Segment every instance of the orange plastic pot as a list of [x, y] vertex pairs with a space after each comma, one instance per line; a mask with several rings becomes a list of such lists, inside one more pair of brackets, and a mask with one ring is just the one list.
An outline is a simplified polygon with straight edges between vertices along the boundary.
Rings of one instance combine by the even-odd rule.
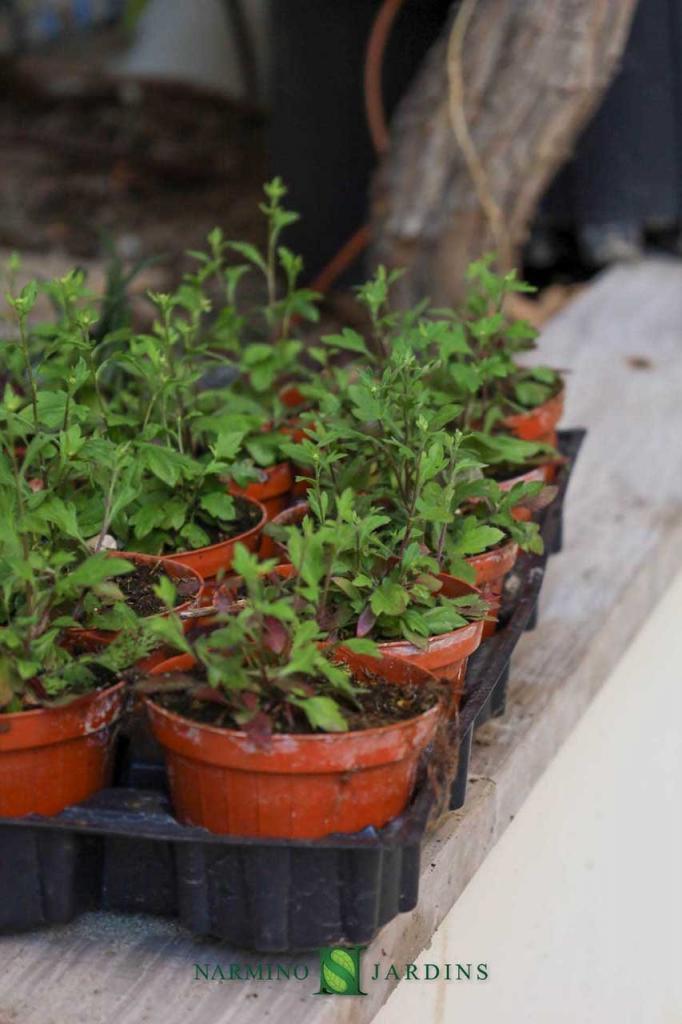
[[[202, 603], [204, 596], [204, 581], [200, 574], [194, 569], [169, 558], [142, 553], [111, 551], [108, 556], [127, 560], [134, 564], [148, 564], [159, 565], [172, 580], [193, 580], [196, 584], [196, 592], [191, 599], [175, 607], [174, 612], [178, 614]], [[66, 642], [73, 645], [85, 644], [90, 648], [100, 647], [112, 643], [117, 636], [118, 632], [86, 628], [67, 628], [64, 633]], [[148, 669], [149, 664], [146, 660], [139, 663], [139, 668]], [[160, 617], [167, 617], [170, 612], [159, 612]]]
[[[518, 483], [542, 482], [546, 484], [552, 483], [556, 474], [556, 464], [552, 460], [523, 473], [499, 482], [500, 488], [504, 491], [509, 491]], [[512, 511], [513, 517], [518, 521], [529, 521], [532, 517], [532, 511], [522, 506], [516, 506]]]
[[304, 404], [307, 400], [296, 385], [286, 385], [279, 391], [279, 397], [284, 406], [288, 408], [295, 408]]
[[503, 427], [515, 436], [523, 440], [546, 443], [555, 446], [557, 439], [556, 428], [564, 412], [565, 392], [563, 387], [560, 392], [541, 405], [529, 411], [505, 417], [502, 421]]
[[261, 470], [264, 475], [264, 480], [250, 483], [245, 487], [241, 487], [231, 481], [228, 488], [232, 494], [256, 500], [263, 505], [267, 512], [269, 520], [285, 508], [288, 497], [294, 482], [292, 468], [289, 462], [283, 462]]
[[104, 690], [85, 695], [62, 707], [0, 715], [0, 817], [22, 817], [29, 814], [54, 815], [71, 805], [81, 802], [108, 784], [111, 772], [114, 726], [122, 710], [125, 684], [121, 682]]
[[260, 515], [260, 521], [248, 530], [236, 536], [222, 542], [194, 550], [175, 553], [169, 556], [174, 561], [190, 567], [200, 574], [206, 580], [213, 578], [221, 570], [227, 571], [231, 569], [236, 544], [241, 543], [251, 551], [258, 549], [263, 528], [267, 520], [267, 512], [263, 505], [255, 499], [244, 497], [243, 499], [258, 508]]
[[518, 545], [511, 540], [489, 551], [469, 557], [465, 560], [476, 572], [475, 584], [489, 604], [489, 617], [484, 621], [482, 635], [484, 639], [494, 634], [500, 609], [501, 597], [505, 579], [514, 566], [518, 555]]
[[[154, 734], [165, 750], [172, 801], [177, 818], [185, 823], [204, 827], [215, 833], [269, 838], [316, 839], [334, 833], [353, 833], [372, 825], [378, 829], [404, 810], [412, 791], [420, 755], [433, 738], [443, 709], [440, 704], [412, 719], [381, 727], [345, 733], [305, 735], [274, 735], [267, 750], [257, 748], [247, 733], [195, 723], [145, 700]], [[397, 685], [434, 680], [426, 671], [407, 662], [388, 658], [374, 659], [357, 669], [357, 675], [386, 678]], [[185, 654], [155, 668], [153, 675], [161, 675], [168, 671], [192, 669], [192, 659]]]
[[[283, 462], [262, 470], [265, 477], [264, 481], [254, 482], [243, 488], [233, 483], [229, 484], [230, 493], [257, 500], [261, 503], [266, 510], [268, 522], [285, 508], [290, 497], [294, 482], [293, 471], [290, 462]], [[261, 558], [271, 557], [274, 552], [272, 539], [262, 534], [260, 541], [259, 554]]]
[[[484, 621], [475, 621], [455, 630], [432, 637], [428, 640], [426, 648], [419, 648], [405, 640], [389, 641], [378, 643], [384, 657], [393, 657], [402, 659], [429, 672], [438, 677], [449, 681], [451, 688], [453, 710], [458, 708], [463, 691], [468, 658], [481, 644]], [[476, 589], [448, 574], [442, 573], [437, 576], [443, 585], [439, 593], [446, 597], [453, 597], [478, 593]], [[355, 656], [348, 654], [347, 661], [353, 665]]]
[[[477, 622], [430, 639], [425, 651], [404, 640], [379, 643], [380, 648], [388, 654], [408, 659], [440, 677], [449, 679], [452, 683], [454, 703], [458, 706], [461, 696], [468, 657], [480, 644], [482, 637], [494, 632], [495, 624], [491, 621], [488, 633], [484, 632], [487, 623]], [[444, 585], [441, 592], [445, 597], [455, 597], [478, 592], [478, 586], [485, 584], [493, 599], [493, 579], [499, 574], [497, 604], [492, 610], [499, 610], [499, 598], [506, 573], [512, 568], [518, 552], [516, 545], [512, 545], [514, 551], [503, 549], [480, 556], [480, 569], [473, 559], [467, 559], [477, 572], [476, 586], [472, 587], [448, 574], [442, 573], [438, 577]], [[308, 512], [308, 505], [304, 502], [283, 511], [272, 521], [278, 525], [298, 525]], [[289, 559], [286, 547], [275, 540], [276, 553], [284, 559]], [[488, 598], [488, 593], [483, 589], [482, 596]], [[280, 565], [276, 571], [280, 571], [285, 567]]]

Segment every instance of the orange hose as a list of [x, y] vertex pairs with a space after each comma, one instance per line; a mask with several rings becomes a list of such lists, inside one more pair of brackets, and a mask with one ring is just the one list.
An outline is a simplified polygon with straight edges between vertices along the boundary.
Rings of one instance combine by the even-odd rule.
[[[372, 24], [365, 55], [364, 80], [365, 108], [368, 128], [375, 151], [379, 157], [387, 150], [390, 139], [383, 102], [382, 72], [385, 52], [394, 21], [405, 0], [384, 0]], [[370, 243], [370, 225], [364, 224], [350, 237], [317, 275], [310, 286], [315, 291], [326, 292], [337, 279], [350, 267]]]
[[333, 283], [359, 256], [368, 246], [370, 238], [369, 225], [365, 224], [358, 229], [342, 246], [314, 279], [310, 286], [315, 291], [323, 293], [327, 291]]
[[368, 40], [364, 69], [364, 86], [366, 115], [369, 132], [376, 152], [379, 156], [388, 149], [390, 138], [385, 113], [383, 98], [382, 72], [385, 51], [395, 19], [405, 0], [384, 0], [373, 23]]

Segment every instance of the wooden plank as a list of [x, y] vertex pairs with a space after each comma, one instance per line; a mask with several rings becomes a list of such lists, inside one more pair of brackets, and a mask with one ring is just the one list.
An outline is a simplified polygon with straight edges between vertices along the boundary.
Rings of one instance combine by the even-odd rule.
[[421, 899], [415, 911], [390, 923], [364, 955], [367, 998], [317, 997], [316, 957], [298, 957], [293, 962], [310, 967], [306, 982], [195, 982], [193, 963], [291, 962], [291, 958], [262, 957], [232, 950], [224, 944], [194, 940], [170, 921], [91, 914], [70, 926], [0, 940], [0, 1024], [161, 1024], [253, 1024], [257, 1021], [356, 1024], [370, 1021], [393, 986], [369, 981], [372, 963], [410, 962], [422, 950], [612, 668], [629, 641], [682, 564], [682, 266], [674, 261], [650, 260], [604, 274], [546, 329], [541, 352], [546, 360], [571, 371], [566, 424], [588, 426], [589, 432], [568, 495], [564, 552], [552, 560], [542, 594], [540, 627], [522, 639], [513, 662], [509, 709], [504, 719], [486, 724], [474, 747], [470, 792], [464, 809], [445, 818], [426, 846], [423, 857]]

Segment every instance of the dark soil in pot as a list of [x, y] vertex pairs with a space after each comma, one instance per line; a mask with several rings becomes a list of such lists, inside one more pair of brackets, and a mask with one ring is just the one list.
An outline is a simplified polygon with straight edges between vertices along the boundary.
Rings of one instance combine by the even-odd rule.
[[[342, 709], [350, 731], [380, 727], [413, 718], [433, 708], [444, 690], [436, 683], [429, 685], [413, 683], [399, 686], [381, 679], [364, 677], [358, 685], [357, 704], [342, 694], [335, 693], [334, 697]], [[190, 720], [220, 728], [236, 729], [241, 728], [232, 719], [227, 708], [217, 702], [193, 699], [186, 693], [171, 693], [151, 698], [154, 702], [172, 712]], [[269, 706], [264, 709], [272, 720], [273, 732], [302, 735], [319, 733], [311, 728], [304, 714], [283, 701], [279, 706]], [[202, 679], [202, 672], [198, 669], [192, 673], [193, 678]]]
[[[234, 520], [229, 524], [228, 532], [218, 529], [213, 522], [208, 522], [202, 519], [198, 523], [210, 538], [209, 543], [212, 545], [220, 543], [247, 532], [257, 526], [261, 518], [259, 507], [239, 496], [234, 496], [236, 515]], [[166, 555], [171, 558], [174, 556], [172, 551], [167, 551]]]
[[[116, 578], [117, 584], [124, 596], [126, 604], [141, 617], [145, 617], [155, 615], [165, 611], [166, 607], [154, 592], [154, 588], [167, 574], [162, 565], [138, 564], [132, 572]], [[190, 578], [186, 580], [180, 579], [173, 581], [176, 589], [175, 607], [183, 603], [197, 594], [199, 587], [197, 580]]]
[[532, 459], [521, 465], [510, 463], [502, 463], [486, 468], [484, 475], [500, 483], [510, 479], [523, 476], [527, 473], [543, 467], [553, 460], [549, 456], [544, 456], [536, 461]]

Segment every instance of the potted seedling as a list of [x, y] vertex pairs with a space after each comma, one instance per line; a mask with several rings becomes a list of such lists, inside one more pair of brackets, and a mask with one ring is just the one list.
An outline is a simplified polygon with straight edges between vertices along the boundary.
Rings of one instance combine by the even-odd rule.
[[525, 366], [518, 362], [518, 356], [536, 348], [537, 331], [526, 321], [511, 318], [505, 309], [510, 295], [535, 291], [531, 286], [517, 279], [515, 270], [499, 276], [492, 269], [493, 257], [489, 255], [469, 265], [467, 276], [470, 286], [463, 309], [459, 311], [437, 310], [419, 322], [414, 333], [415, 345], [441, 361], [434, 385], [445, 390], [463, 405], [462, 429], [504, 430], [522, 440], [555, 445], [556, 427], [563, 412], [564, 384], [560, 373], [546, 366]]
[[[164, 350], [175, 353], [175, 378], [181, 375], [185, 378], [183, 412], [184, 450], [202, 453], [219, 435], [241, 433], [240, 457], [250, 460], [251, 473], [233, 472], [231, 491], [261, 501], [271, 516], [282, 508], [292, 485], [291, 469], [281, 450], [281, 442], [287, 438], [292, 410], [302, 396], [286, 382], [305, 373], [300, 361], [302, 342], [294, 336], [293, 327], [299, 320], [317, 321], [316, 294], [298, 285], [303, 261], [279, 241], [283, 232], [298, 216], [282, 206], [286, 190], [278, 178], [265, 185], [265, 199], [260, 208], [267, 222], [267, 239], [263, 251], [252, 244], [226, 240], [219, 229], [210, 233], [208, 253], [191, 253], [198, 263], [197, 271], [186, 276], [180, 289], [172, 296], [154, 296], [160, 313], [158, 334], [164, 334]], [[155, 380], [147, 381], [148, 390], [155, 391]], [[241, 298], [246, 291], [251, 292], [251, 300]], [[260, 292], [263, 300], [253, 301]]]
[[[380, 407], [373, 389], [396, 352], [410, 352], [422, 367], [419, 389], [430, 408], [440, 410], [439, 426], [466, 434], [468, 452], [482, 465], [484, 473], [507, 490], [521, 482], [551, 482], [560, 459], [552, 445], [541, 439], [529, 440], [531, 431], [515, 437], [505, 429], [505, 415], [521, 407], [509, 396], [530, 395], [533, 382], [542, 389], [540, 379], [553, 371], [520, 368], [513, 359], [516, 352], [530, 345], [528, 326], [518, 322], [510, 324], [501, 313], [490, 313], [490, 303], [502, 306], [506, 294], [527, 288], [512, 275], [495, 277], [484, 262], [473, 264], [469, 274], [475, 282], [481, 276], [491, 295], [480, 285], [472, 289], [465, 314], [443, 311], [428, 311], [426, 302], [404, 312], [390, 309], [390, 288], [399, 272], [379, 268], [374, 277], [359, 289], [359, 298], [368, 311], [372, 329], [365, 336], [348, 328], [322, 339], [325, 346], [310, 350], [321, 366], [317, 384], [307, 384], [307, 392], [314, 396], [316, 409], [304, 416], [309, 433], [321, 423], [333, 423], [351, 413], [359, 420], [375, 422]], [[518, 517], [529, 518], [529, 510], [519, 507]], [[543, 500], [548, 501], [553, 493], [547, 490]], [[537, 373], [538, 382], [529, 378]]]
[[[78, 624], [70, 613], [88, 591], [107, 594], [118, 576], [130, 567], [102, 552], [83, 557], [59, 544], [31, 545], [26, 523], [34, 529], [41, 513], [18, 510], [4, 486], [0, 491], [4, 525], [0, 556], [3, 585], [0, 589], [0, 817], [17, 817], [32, 813], [55, 814], [70, 804], [78, 803], [107, 784], [111, 766], [112, 742], [125, 697], [121, 673], [150, 651], [155, 640], [145, 638], [139, 628], [121, 633], [113, 643], [99, 650], [70, 643], [66, 638], [67, 628]], [[43, 520], [44, 527], [49, 531], [49, 521]]]
[[186, 652], [155, 668], [154, 675], [142, 683], [152, 727], [166, 754], [173, 806], [179, 820], [218, 832], [268, 838], [313, 839], [337, 832], [356, 832], [368, 826], [379, 828], [405, 808], [413, 787], [420, 755], [436, 735], [443, 709], [443, 688], [431, 675], [406, 661], [373, 657], [376, 648], [367, 640], [350, 639], [345, 653], [334, 653], [325, 634], [313, 619], [302, 615], [280, 585], [273, 584], [272, 562], [260, 563], [240, 545], [235, 553], [235, 567], [242, 579], [246, 598], [240, 608], [219, 616], [214, 628], [193, 640], [177, 632], [177, 643]]
[[251, 499], [228, 494], [224, 477], [248, 475], [249, 468], [235, 458], [242, 445], [243, 433], [220, 434], [204, 453], [185, 450], [185, 420], [194, 416], [186, 403], [192, 372], [176, 366], [174, 351], [176, 339], [170, 325], [169, 300], [158, 296], [160, 315], [153, 336], [137, 338], [117, 359], [128, 375], [149, 382], [149, 392], [122, 389], [116, 401], [106, 394], [101, 382], [109, 367], [104, 357], [93, 373], [88, 366], [102, 353], [92, 348], [91, 313], [85, 305], [82, 284], [69, 278], [62, 282], [58, 292], [65, 310], [57, 336], [63, 343], [60, 351], [50, 345], [40, 377], [33, 373], [28, 355], [26, 319], [37, 296], [32, 288], [13, 300], [26, 350], [24, 364], [29, 386], [27, 396], [7, 389], [3, 403], [16, 451], [21, 453], [23, 476], [46, 495], [59, 527], [92, 539], [95, 547], [105, 544], [145, 554], [177, 556], [176, 560], [207, 577], [228, 568], [235, 540], [256, 546], [266, 517], [262, 507]]
[[264, 507], [252, 498], [230, 495], [224, 484], [224, 478], [231, 468], [230, 454], [240, 442], [233, 437], [220, 437], [205, 456], [195, 457], [168, 446], [142, 440], [131, 446], [129, 455], [137, 471], [135, 496], [123, 514], [111, 524], [115, 535], [126, 549], [171, 557], [175, 561], [194, 570], [206, 580], [230, 569], [236, 542], [240, 542], [255, 549], [267, 517]]
[[[313, 488], [310, 492], [311, 514], [298, 526], [285, 527], [287, 554], [294, 571], [292, 585], [300, 601], [331, 641], [345, 645], [349, 639], [366, 637], [375, 641], [382, 655], [405, 659], [448, 680], [451, 688], [451, 711], [455, 711], [461, 698], [467, 659], [480, 643], [487, 604], [469, 584], [440, 571], [436, 560], [401, 528], [392, 529], [390, 516], [361, 502], [357, 505], [350, 489], [341, 493], [331, 510], [326, 491], [320, 504]], [[415, 522], [416, 531], [424, 528]]]
[[[541, 483], [518, 485], [508, 494], [493, 480], [484, 478], [485, 460], [476, 453], [476, 436], [444, 428], [459, 407], [440, 403], [429, 388], [435, 364], [419, 364], [408, 346], [401, 346], [398, 338], [382, 372], [357, 369], [354, 382], [349, 386], [345, 397], [340, 389], [328, 402], [337, 404], [333, 414], [325, 417], [326, 428], [319, 425], [291, 453], [301, 463], [310, 467], [309, 486], [313, 486], [318, 508], [324, 491], [329, 495], [350, 484], [365, 494], [365, 503], [381, 501], [390, 515], [392, 528], [401, 527], [435, 556], [439, 569], [484, 589], [486, 597], [492, 598], [491, 621], [496, 614], [504, 578], [513, 566], [518, 549], [537, 551], [542, 547], [536, 523], [518, 523], [513, 510], [540, 501]], [[300, 522], [308, 511], [307, 503], [281, 513], [275, 520], [275, 526]], [[523, 447], [526, 443], [505, 436], [510, 445]], [[493, 628], [489, 620], [486, 633]]]
[[419, 365], [410, 349], [395, 345], [382, 372], [360, 371], [337, 407], [333, 417], [324, 417], [307, 439], [290, 448], [295, 461], [310, 468], [308, 499], [311, 515], [299, 534], [295, 525], [286, 528], [287, 555], [310, 589], [306, 596], [314, 604], [316, 621], [340, 642], [348, 635], [371, 636], [386, 654], [401, 655], [450, 679], [455, 706], [461, 696], [467, 659], [480, 642], [486, 606], [468, 583], [441, 572], [436, 552], [429, 552], [424, 542], [429, 526], [441, 521], [442, 511], [429, 500], [430, 489], [479, 473], [480, 465], [461, 449], [461, 438], [443, 429], [453, 414], [451, 408], [433, 407], [425, 380], [431, 367]]

